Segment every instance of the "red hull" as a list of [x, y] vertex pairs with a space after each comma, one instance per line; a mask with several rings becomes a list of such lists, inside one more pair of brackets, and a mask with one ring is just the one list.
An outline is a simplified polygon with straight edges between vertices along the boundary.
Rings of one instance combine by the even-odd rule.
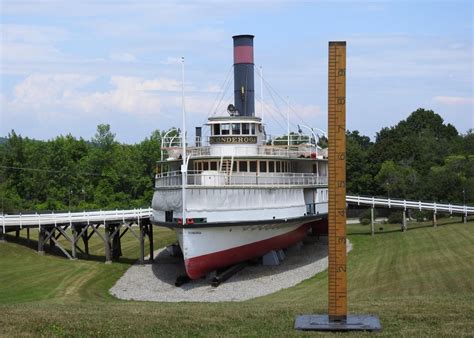
[[191, 279], [197, 279], [216, 269], [228, 266], [247, 260], [261, 256], [272, 250], [277, 250], [285, 248], [294, 244], [303, 239], [307, 232], [310, 225], [309, 224], [305, 224], [288, 233], [264, 240], [218, 252], [191, 258], [186, 260], [185, 261], [186, 272]]

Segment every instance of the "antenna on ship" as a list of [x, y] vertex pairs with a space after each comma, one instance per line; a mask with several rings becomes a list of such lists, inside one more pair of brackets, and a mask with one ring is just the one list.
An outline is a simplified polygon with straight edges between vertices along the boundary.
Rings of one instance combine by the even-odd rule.
[[187, 171], [186, 148], [186, 124], [185, 101], [185, 88], [184, 90], [185, 82], [185, 76], [184, 69], [185, 71], [184, 62], [184, 56], [181, 57], [182, 69], [182, 128], [183, 132], [181, 137], [182, 143], [182, 163], [181, 167], [182, 179], [182, 225], [184, 226], [186, 223], [186, 194], [185, 187], [187, 180]]

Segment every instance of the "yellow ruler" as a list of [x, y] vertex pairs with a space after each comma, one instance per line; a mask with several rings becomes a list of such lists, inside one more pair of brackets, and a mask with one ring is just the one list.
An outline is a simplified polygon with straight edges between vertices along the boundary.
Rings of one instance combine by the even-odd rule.
[[329, 191], [328, 230], [329, 263], [328, 290], [328, 314], [318, 315], [319, 314], [300, 315], [295, 317], [295, 329], [300, 330], [327, 331], [381, 331], [380, 319], [375, 315], [348, 315], [347, 301], [346, 234], [346, 106], [346, 41], [335, 41], [329, 43], [328, 120], [328, 160], [329, 182], [328, 187]]
[[347, 280], [346, 257], [346, 133], [346, 42], [329, 42], [328, 107], [328, 164], [329, 176], [328, 187], [329, 191], [328, 230], [329, 271], [328, 290], [328, 308], [330, 320], [345, 320], [347, 316]]

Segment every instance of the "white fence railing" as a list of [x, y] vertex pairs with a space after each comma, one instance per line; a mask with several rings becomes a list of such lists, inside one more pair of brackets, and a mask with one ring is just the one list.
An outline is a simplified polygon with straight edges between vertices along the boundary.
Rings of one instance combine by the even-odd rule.
[[103, 211], [91, 211], [61, 213], [39, 214], [2, 215], [0, 226], [34, 226], [58, 224], [63, 224], [88, 223], [97, 224], [102, 222], [119, 221], [137, 221], [151, 216], [152, 211], [149, 207], [142, 209], [121, 210]]
[[[5, 234], [7, 227], [12, 227], [25, 226], [29, 227], [34, 226], [61, 224], [87, 223], [96, 224], [102, 224], [106, 222], [116, 221], [131, 222], [138, 222], [142, 219], [147, 219], [151, 217], [152, 213], [152, 208], [144, 208], [140, 209], [103, 211], [91, 211], [60, 213], [13, 215], [0, 215], [0, 226]], [[445, 212], [455, 214], [474, 215], [474, 207], [470, 206], [450, 204], [445, 204], [433, 202], [411, 201], [407, 200], [370, 197], [353, 196], [347, 195], [346, 200], [348, 203], [367, 206], [425, 210], [437, 212]]]
[[373, 197], [351, 196], [346, 196], [346, 202], [359, 205], [377, 207], [375, 206], [392, 208], [411, 209], [424, 210], [436, 212], [442, 212], [462, 214], [466, 215], [470, 214], [474, 214], [474, 207], [465, 205], [460, 205], [431, 202], [416, 201], [396, 199]]
[[[282, 186], [306, 186], [310, 185], [317, 186], [323, 186], [327, 185], [327, 176], [319, 176], [309, 173], [280, 173], [232, 172], [230, 175], [224, 172], [210, 171], [205, 171], [201, 172], [195, 171], [188, 171], [187, 176], [187, 186], [217, 187], [234, 186], [269, 186], [273, 187]], [[181, 187], [182, 183], [182, 172], [174, 171], [160, 174], [156, 176], [156, 187]]]

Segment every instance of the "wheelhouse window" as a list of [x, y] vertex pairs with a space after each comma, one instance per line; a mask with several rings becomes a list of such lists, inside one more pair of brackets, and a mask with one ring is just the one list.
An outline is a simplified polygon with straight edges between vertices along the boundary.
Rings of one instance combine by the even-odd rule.
[[213, 135], [220, 135], [220, 124], [214, 124], [213, 127]]
[[232, 134], [235, 135], [240, 135], [240, 132], [241, 128], [240, 123], [233, 123], [232, 126]]
[[242, 134], [244, 135], [248, 135], [250, 134], [250, 130], [249, 123], [242, 123]]
[[229, 135], [230, 133], [230, 125], [228, 124], [222, 124], [221, 127], [221, 135]]
[[275, 162], [273, 161], [269, 161], [269, 172], [275, 172]]
[[256, 131], [255, 124], [253, 123], [251, 123], [250, 126], [251, 127], [250, 130], [251, 135], [255, 135]]
[[209, 162], [205, 161], [203, 163], [203, 169], [204, 171], [209, 170]]
[[267, 162], [265, 161], [260, 161], [260, 166], [259, 171], [262, 172], [267, 172]]
[[215, 161], [211, 161], [210, 164], [210, 170], [217, 170], [217, 162]]

